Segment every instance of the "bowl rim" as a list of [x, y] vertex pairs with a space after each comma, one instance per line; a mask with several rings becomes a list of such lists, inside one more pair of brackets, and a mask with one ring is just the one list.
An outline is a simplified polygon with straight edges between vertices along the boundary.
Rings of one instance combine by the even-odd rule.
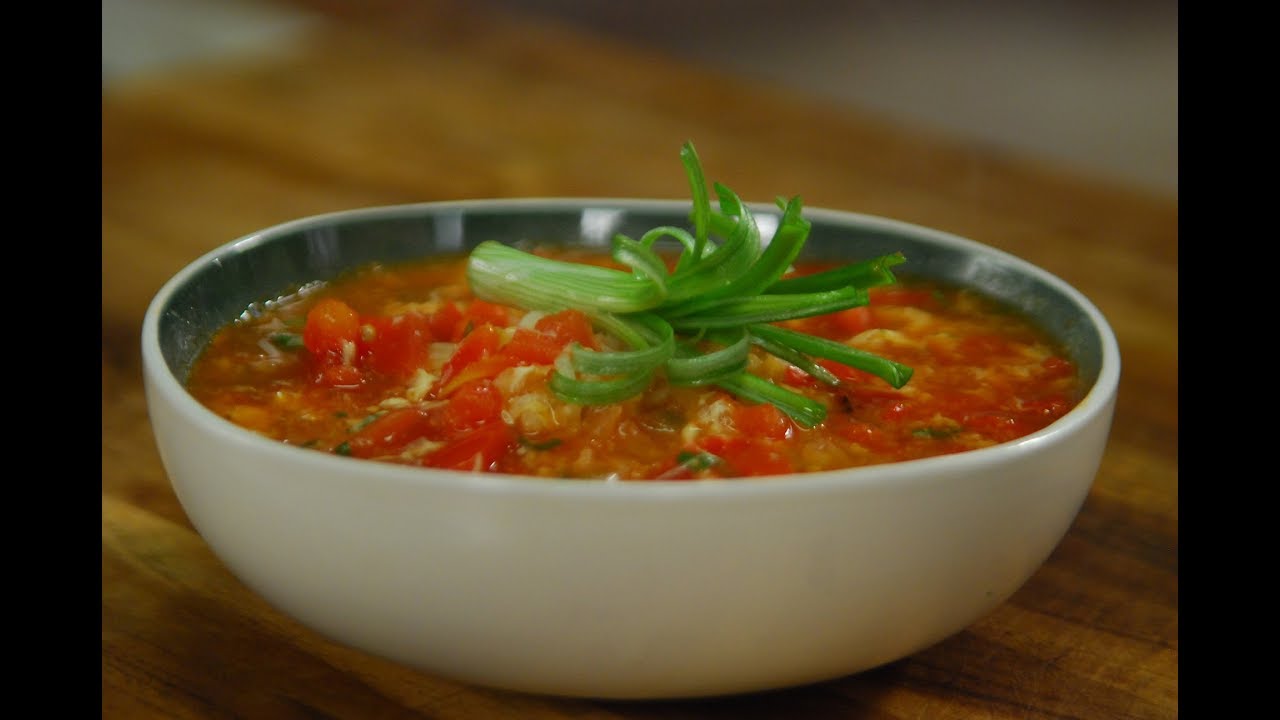
[[[822, 207], [806, 207], [804, 213], [811, 220], [907, 234], [989, 256], [1039, 279], [1077, 304], [1099, 335], [1102, 355], [1097, 378], [1075, 407], [1046, 427], [1016, 440], [948, 455], [814, 472], [726, 479], [660, 480], [570, 479], [517, 474], [480, 473], [399, 465], [323, 453], [273, 440], [224, 419], [197, 401], [169, 368], [159, 342], [160, 317], [174, 294], [204, 267], [284, 235], [337, 222], [427, 215], [443, 211], [487, 210], [556, 211], [605, 208], [623, 210], [685, 210], [690, 200], [647, 198], [551, 196], [430, 201], [370, 206], [313, 214], [262, 228], [220, 245], [194, 259], [169, 278], [150, 300], [141, 326], [142, 364], [149, 407], [159, 393], [200, 430], [243, 450], [265, 454], [281, 462], [291, 462], [303, 469], [350, 475], [351, 482], [445, 486], [479, 493], [566, 494], [577, 496], [665, 499], [757, 494], [826, 492], [837, 487], [923, 484], [940, 478], [944, 467], [951, 472], [972, 472], [1023, 458], [1056, 438], [1074, 433], [1111, 408], [1119, 387], [1120, 353], [1113, 329], [1098, 307], [1075, 287], [1048, 271], [1009, 252], [942, 230], [884, 216]], [[779, 212], [775, 205], [746, 201], [752, 212]]]

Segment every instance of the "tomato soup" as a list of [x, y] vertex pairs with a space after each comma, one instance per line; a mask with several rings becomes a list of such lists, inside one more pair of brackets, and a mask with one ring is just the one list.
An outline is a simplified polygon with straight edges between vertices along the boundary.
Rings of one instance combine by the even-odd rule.
[[[753, 348], [748, 371], [823, 404], [829, 411], [814, 427], [802, 427], [771, 404], [747, 402], [716, 386], [674, 386], [658, 374], [643, 394], [608, 405], [579, 405], [561, 399], [548, 386], [558, 358], [573, 343], [604, 350], [617, 341], [595, 329], [584, 313], [527, 311], [477, 299], [467, 286], [465, 256], [389, 266], [372, 266], [253, 307], [217, 334], [193, 366], [187, 383], [192, 395], [218, 415], [272, 439], [322, 452], [408, 465], [572, 479], [681, 480], [813, 472], [930, 457], [976, 449], [1017, 439], [1051, 424], [1078, 403], [1082, 390], [1074, 366], [1060, 347], [1026, 319], [975, 292], [907, 278], [891, 286], [871, 288], [869, 305], [778, 324], [894, 360], [914, 369], [910, 381], [898, 389], [864, 371], [820, 360], [840, 381], [825, 384], [778, 357]], [[826, 268], [810, 263], [794, 269], [799, 275]]]

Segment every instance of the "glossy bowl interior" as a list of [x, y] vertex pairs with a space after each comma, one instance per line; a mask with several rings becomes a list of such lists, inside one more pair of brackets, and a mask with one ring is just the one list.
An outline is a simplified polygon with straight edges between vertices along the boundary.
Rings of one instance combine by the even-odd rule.
[[[865, 670], [914, 653], [965, 628], [1013, 594], [1049, 556], [1073, 521], [1095, 477], [1110, 428], [1121, 364], [1113, 332], [1097, 308], [1065, 282], [1017, 258], [964, 238], [896, 221], [822, 209], [805, 210], [813, 225], [805, 256], [853, 260], [900, 250], [909, 258], [897, 271], [977, 287], [1030, 315], [1067, 346], [1090, 390], [1081, 404], [1050, 427], [1015, 442], [955, 455], [848, 470], [745, 480], [650, 483], [556, 480], [417, 469], [329, 455], [272, 442], [207, 412], [182, 387], [187, 371], [212, 334], [251, 305], [360, 264], [466, 251], [484, 240], [558, 242], [606, 247], [616, 231], [637, 237], [658, 224], [687, 225], [688, 201], [531, 199], [414, 204], [334, 213], [269, 228], [218, 248], [177, 273], [155, 296], [144, 321], [142, 344], [148, 406], [160, 453], [179, 500], [200, 534], [237, 577], [279, 609], [336, 641], [456, 680], [528, 692], [606, 698], [664, 698], [721, 695], [809, 683]], [[776, 208], [752, 205], [766, 239], [776, 224]]]

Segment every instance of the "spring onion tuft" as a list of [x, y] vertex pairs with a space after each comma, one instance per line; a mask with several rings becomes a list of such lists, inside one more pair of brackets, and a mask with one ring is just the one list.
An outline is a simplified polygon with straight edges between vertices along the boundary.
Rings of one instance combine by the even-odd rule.
[[[547, 313], [576, 308], [588, 315], [597, 329], [617, 339], [626, 349], [592, 350], [576, 345], [557, 362], [549, 387], [564, 401], [582, 404], [610, 404], [642, 393], [660, 373], [673, 385], [714, 385], [750, 402], [770, 402], [803, 427], [813, 427], [826, 419], [826, 407], [807, 397], [748, 372], [748, 354], [753, 345], [827, 384], [839, 386], [840, 379], [817, 361], [831, 360], [877, 376], [897, 389], [910, 380], [912, 368], [861, 350], [775, 325], [782, 321], [830, 313], [868, 304], [868, 288], [897, 282], [891, 268], [906, 261], [902, 253], [893, 253], [803, 277], [783, 278], [808, 239], [811, 225], [803, 216], [800, 198], [776, 200], [781, 213], [776, 231], [766, 244], [751, 211], [730, 188], [712, 182], [717, 202], [713, 206], [701, 163], [690, 141], [679, 152], [692, 195], [690, 228], [657, 226], [636, 239], [619, 233], [612, 238], [611, 257], [627, 270], [549, 259], [494, 241], [484, 241], [471, 251], [466, 274], [477, 298]], [[654, 247], [662, 239], [674, 240], [682, 248], [670, 269]]]

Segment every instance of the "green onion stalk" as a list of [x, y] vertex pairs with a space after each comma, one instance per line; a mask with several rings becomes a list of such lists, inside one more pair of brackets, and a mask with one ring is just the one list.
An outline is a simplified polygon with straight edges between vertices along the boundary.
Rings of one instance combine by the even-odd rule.
[[[545, 313], [574, 309], [584, 312], [598, 329], [616, 338], [624, 350], [592, 350], [575, 343], [557, 362], [550, 381], [550, 390], [567, 402], [589, 405], [614, 404], [644, 392], [661, 372], [672, 386], [717, 386], [749, 402], [770, 402], [804, 428], [815, 427], [826, 418], [823, 404], [747, 371], [748, 357], [753, 346], [778, 357], [825, 384], [839, 386], [840, 380], [817, 360], [826, 359], [870, 373], [898, 389], [913, 375], [910, 367], [839, 343], [781, 327], [778, 322], [830, 313], [868, 304], [868, 288], [897, 282], [891, 268], [906, 260], [899, 252], [796, 278], [783, 278], [802, 250], [811, 230], [798, 197], [775, 200], [782, 214], [772, 239], [764, 244], [752, 212], [729, 187], [713, 182], [717, 203], [713, 207], [701, 163], [691, 141], [679, 151], [692, 194], [691, 228], [659, 226], [634, 239], [618, 232], [612, 239], [611, 256], [625, 270], [545, 258], [494, 240], [481, 242], [468, 257], [467, 278], [477, 298]], [[662, 239], [674, 240], [681, 250], [670, 268], [654, 247]]]

